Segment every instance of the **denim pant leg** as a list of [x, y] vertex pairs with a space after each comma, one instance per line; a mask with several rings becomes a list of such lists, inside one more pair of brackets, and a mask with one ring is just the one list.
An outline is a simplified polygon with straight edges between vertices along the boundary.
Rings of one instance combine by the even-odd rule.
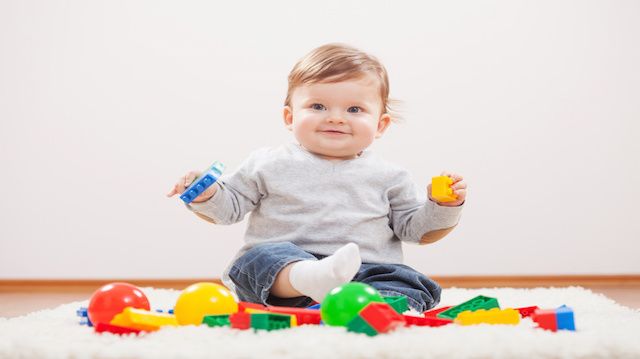
[[289, 242], [279, 242], [261, 244], [253, 247], [236, 260], [229, 270], [229, 276], [236, 286], [235, 291], [241, 301], [267, 304], [280, 306], [303, 307], [310, 305], [313, 301], [308, 297], [280, 298], [269, 294], [277, 275], [284, 267], [293, 262], [310, 259], [315, 261], [315, 257]]
[[384, 296], [395, 296], [402, 295], [406, 296], [410, 307], [416, 311], [423, 312], [436, 306], [440, 302], [441, 287], [434, 281], [427, 277], [423, 274], [405, 265], [399, 264], [385, 264], [363, 263], [359, 271], [354, 278], [353, 281], [365, 283], [370, 285], [377, 289]]

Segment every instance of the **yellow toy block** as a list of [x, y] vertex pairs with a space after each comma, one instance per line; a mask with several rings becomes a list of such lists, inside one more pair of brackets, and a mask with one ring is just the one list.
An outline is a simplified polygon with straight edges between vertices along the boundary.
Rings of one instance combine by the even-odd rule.
[[518, 311], [514, 309], [507, 309], [493, 308], [488, 310], [482, 309], [474, 311], [463, 311], [456, 317], [455, 322], [461, 325], [488, 324], [510, 324], [514, 325], [519, 323], [520, 319], [520, 315]]
[[432, 178], [431, 191], [431, 197], [439, 202], [451, 202], [456, 200], [457, 196], [453, 194], [453, 190], [450, 186], [453, 184], [453, 180], [447, 176], [438, 176]]
[[177, 326], [178, 323], [174, 315], [172, 315], [161, 313], [156, 313], [130, 307], [126, 307], [122, 313], [118, 314], [111, 320], [111, 324], [123, 327], [147, 331], [155, 331], [163, 326], [170, 325]]
[[254, 313], [259, 314], [270, 313], [269, 311], [265, 310], [258, 309], [252, 308], [245, 308], [244, 312], [252, 314]]

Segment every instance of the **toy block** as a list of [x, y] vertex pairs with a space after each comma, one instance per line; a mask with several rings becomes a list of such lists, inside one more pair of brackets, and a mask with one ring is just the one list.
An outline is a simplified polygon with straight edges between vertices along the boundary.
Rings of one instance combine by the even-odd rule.
[[315, 310], [311, 309], [290, 307], [268, 306], [267, 311], [271, 313], [285, 314], [294, 315], [296, 319], [298, 325], [307, 324], [311, 324], [316, 325], [320, 324], [321, 319], [321, 315], [319, 310]]
[[423, 315], [426, 317], [437, 317], [438, 314], [451, 308], [453, 307], [451, 306], [447, 306], [439, 308], [423, 312]]
[[250, 328], [251, 326], [251, 314], [243, 312], [239, 312], [232, 314], [229, 316], [229, 320], [232, 328], [245, 330]]
[[574, 312], [570, 307], [564, 305], [556, 309], [556, 313], [557, 327], [558, 330], [566, 330], [575, 331]]
[[447, 176], [438, 176], [432, 178], [431, 191], [431, 197], [439, 202], [448, 202], [455, 201], [458, 197], [453, 193], [453, 189], [450, 187], [453, 183], [453, 180]]
[[89, 327], [93, 327], [93, 325], [91, 321], [88, 316], [88, 308], [86, 307], [81, 307], [76, 311], [76, 315], [80, 318], [79, 324], [82, 325], [86, 325]]
[[122, 313], [118, 314], [112, 319], [110, 324], [118, 326], [146, 331], [153, 331], [157, 330], [162, 326], [168, 325], [177, 326], [178, 323], [175, 316], [167, 314], [157, 313], [131, 307], [126, 307]]
[[350, 332], [361, 333], [365, 334], [369, 336], [376, 336], [378, 333], [370, 324], [359, 315], [356, 315], [347, 325], [347, 330]]
[[246, 302], [239, 301], [241, 302], [238, 302], [238, 312], [244, 312], [247, 308], [251, 308], [261, 310], [265, 310], [266, 306], [262, 304], [258, 303]]
[[401, 314], [408, 310], [408, 306], [407, 297], [405, 296], [389, 296], [383, 298], [385, 302], [391, 306], [394, 310], [400, 314]]
[[267, 331], [283, 329], [290, 328], [292, 319], [295, 316], [288, 315], [269, 313], [259, 313], [255, 314], [251, 314], [251, 328], [258, 330], [267, 330]]
[[531, 319], [538, 324], [538, 327], [546, 330], [550, 330], [554, 332], [557, 331], [557, 318], [555, 310], [552, 309], [548, 310], [541, 309], [537, 309], [531, 315]]
[[452, 320], [456, 318], [458, 314], [466, 310], [473, 311], [480, 309], [484, 309], [499, 308], [499, 304], [497, 299], [480, 295], [471, 299], [468, 301], [441, 312], [436, 316], [439, 318], [443, 318]]
[[231, 321], [230, 323], [229, 315], [207, 315], [203, 317], [202, 325], [203, 324], [205, 324], [210, 327], [216, 327], [231, 326]]
[[186, 205], [190, 203], [197, 197], [201, 194], [209, 187], [215, 183], [221, 175], [224, 169], [224, 165], [217, 161], [212, 164], [212, 166], [206, 170], [182, 193], [180, 197]]
[[244, 310], [245, 313], [254, 314], [262, 314], [269, 313], [269, 311], [264, 308], [264, 309], [246, 308]]
[[372, 302], [359, 312], [359, 316], [361, 317], [379, 333], [385, 333], [407, 324], [403, 316], [395, 311], [389, 304]]
[[318, 304], [315, 304], [306, 308], [307, 309], [314, 309], [319, 310], [321, 308], [321, 304], [320, 303], [316, 303]]
[[403, 315], [406, 322], [407, 326], [425, 326], [436, 327], [445, 325], [453, 323], [453, 321], [449, 319], [439, 318], [432, 316], [419, 317], [407, 315]]
[[456, 317], [455, 322], [461, 325], [490, 324], [510, 324], [514, 325], [520, 323], [520, 315], [518, 311], [510, 308], [506, 309], [493, 308], [488, 310], [482, 309], [474, 311], [463, 311]]
[[520, 314], [522, 318], [529, 317], [535, 310], [540, 309], [536, 306], [528, 306], [530, 307], [525, 307], [515, 308]]
[[140, 330], [122, 327], [110, 324], [104, 323], [98, 323], [94, 328], [94, 332], [100, 333], [109, 332], [109, 333], [122, 335], [123, 334], [132, 334], [130, 333], [138, 334], [142, 331]]

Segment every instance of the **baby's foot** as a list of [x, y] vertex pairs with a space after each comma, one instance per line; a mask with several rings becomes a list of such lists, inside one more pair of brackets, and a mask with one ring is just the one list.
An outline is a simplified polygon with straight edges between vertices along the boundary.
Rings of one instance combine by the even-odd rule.
[[311, 298], [320, 304], [328, 292], [339, 285], [349, 282], [355, 275], [358, 271], [361, 265], [361, 259], [358, 246], [354, 243], [349, 243], [339, 249], [332, 255], [320, 260], [305, 260], [294, 263], [291, 268], [289, 275], [290, 284], [299, 292]]

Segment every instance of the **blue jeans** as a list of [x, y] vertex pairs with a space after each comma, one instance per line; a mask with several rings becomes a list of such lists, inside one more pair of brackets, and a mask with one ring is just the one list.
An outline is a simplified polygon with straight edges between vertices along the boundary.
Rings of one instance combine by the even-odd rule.
[[[323, 258], [324, 256], [306, 252], [290, 242], [263, 243], [252, 248], [235, 261], [230, 269], [229, 276], [236, 286], [236, 293], [241, 301], [245, 301], [280, 306], [305, 307], [312, 304], [313, 300], [306, 296], [291, 298], [281, 298], [271, 295], [270, 291], [277, 275], [288, 264], [301, 260], [314, 260]], [[439, 303], [442, 288], [435, 282], [424, 275], [405, 265], [399, 264], [388, 264], [363, 263], [352, 281], [365, 283], [374, 287], [384, 296], [406, 296], [410, 307], [420, 312], [433, 308]]]

